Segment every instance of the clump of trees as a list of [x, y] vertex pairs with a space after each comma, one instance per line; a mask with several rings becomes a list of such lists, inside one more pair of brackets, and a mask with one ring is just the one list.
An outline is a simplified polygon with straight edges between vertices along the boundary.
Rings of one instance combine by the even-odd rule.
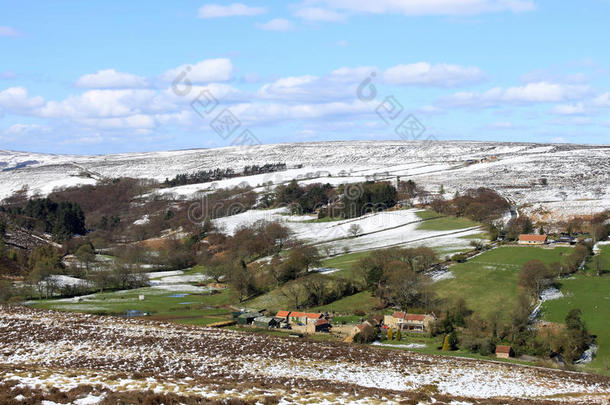
[[386, 305], [393, 305], [405, 310], [410, 307], [431, 308], [434, 301], [434, 293], [429, 278], [421, 273], [429, 268], [437, 261], [437, 257], [433, 250], [423, 247], [418, 248], [393, 248], [375, 251], [368, 256], [360, 260], [359, 267], [368, 288]]
[[462, 195], [456, 194], [453, 199], [447, 200], [443, 199], [440, 195], [432, 200], [430, 203], [431, 208], [437, 212], [447, 215], [453, 215], [459, 217], [465, 217], [480, 222], [490, 222], [500, 217], [511, 208], [508, 201], [493, 190], [488, 188], [477, 188], [475, 189], [469, 189]]
[[166, 178], [163, 185], [167, 187], [175, 187], [190, 184], [194, 184], [210, 182], [237, 177], [246, 176], [269, 173], [286, 170], [286, 163], [268, 163], [270, 164], [258, 165], [249, 165], [244, 167], [243, 171], [237, 172], [230, 168], [223, 169], [219, 168], [208, 170], [204, 170], [191, 173], [178, 174], [174, 178], [170, 179]]
[[[397, 189], [388, 182], [365, 182], [363, 183], [350, 184], [341, 186], [343, 190], [340, 207], [343, 217], [348, 218], [356, 218], [368, 213], [382, 211], [393, 207], [397, 201]], [[330, 213], [333, 209], [338, 207], [330, 207]]]
[[85, 216], [79, 204], [71, 202], [65, 201], [57, 203], [49, 198], [34, 198], [27, 201], [26, 205], [18, 205], [4, 206], [0, 207], [0, 211], [4, 212], [17, 225], [27, 229], [52, 234], [55, 240], [65, 240], [70, 238], [76, 234], [86, 234], [85, 221]]

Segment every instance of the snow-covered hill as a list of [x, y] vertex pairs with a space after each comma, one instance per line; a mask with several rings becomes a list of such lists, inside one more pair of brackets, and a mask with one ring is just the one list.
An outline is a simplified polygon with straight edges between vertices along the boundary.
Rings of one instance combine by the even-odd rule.
[[590, 214], [610, 208], [610, 146], [452, 141], [428, 143], [397, 141], [350, 141], [264, 145], [147, 153], [133, 153], [98, 156], [54, 155], [6, 151], [0, 151], [0, 198], [4, 198], [27, 185], [31, 193], [49, 194], [54, 188], [80, 184], [92, 184], [99, 178], [128, 176], [161, 180], [183, 173], [206, 169], [231, 167], [240, 170], [246, 165], [285, 162], [290, 167], [303, 164], [302, 168], [273, 174], [238, 178], [212, 184], [191, 185], [164, 191], [189, 196], [200, 190], [229, 186], [245, 182], [257, 187], [270, 181], [276, 184], [298, 178], [303, 182], [321, 181], [334, 183], [355, 182], [368, 178], [412, 179], [435, 192], [442, 184], [447, 193], [474, 187], [492, 187], [519, 205], [527, 205], [526, 210], [539, 216], [568, 216], [578, 214]]

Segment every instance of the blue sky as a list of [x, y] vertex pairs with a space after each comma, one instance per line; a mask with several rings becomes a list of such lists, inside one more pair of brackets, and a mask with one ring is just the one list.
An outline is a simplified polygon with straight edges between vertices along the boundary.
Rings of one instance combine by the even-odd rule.
[[[231, 144], [363, 139], [453, 139], [608, 144], [610, 124], [610, 29], [606, 21], [610, 13], [609, 0], [583, 0], [575, 3], [540, 0], [310, 0], [259, 2], [171, 2], [118, 1], [90, 2], [78, 1], [0, 2], [0, 148], [55, 153], [108, 153], [225, 146]], [[375, 98], [362, 94], [375, 88]]]

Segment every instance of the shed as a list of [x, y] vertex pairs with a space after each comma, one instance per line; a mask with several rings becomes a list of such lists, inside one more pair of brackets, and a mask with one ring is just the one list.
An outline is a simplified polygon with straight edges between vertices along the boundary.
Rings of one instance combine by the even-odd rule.
[[512, 350], [511, 346], [498, 345], [497, 347], [496, 345], [496, 357], [499, 358], [507, 358], [512, 357], [514, 356], [514, 352]]
[[527, 245], [542, 245], [546, 243], [547, 241], [547, 235], [527, 234], [520, 234], [518, 244]]
[[254, 322], [254, 326], [258, 327], [267, 328], [271, 328], [275, 327], [279, 324], [278, 323], [275, 318], [271, 317], [262, 317], [258, 316], [260, 317], [255, 318], [253, 322]]
[[237, 317], [237, 323], [240, 325], [251, 325], [255, 318], [261, 317], [260, 316], [260, 314], [256, 313], [243, 313]]

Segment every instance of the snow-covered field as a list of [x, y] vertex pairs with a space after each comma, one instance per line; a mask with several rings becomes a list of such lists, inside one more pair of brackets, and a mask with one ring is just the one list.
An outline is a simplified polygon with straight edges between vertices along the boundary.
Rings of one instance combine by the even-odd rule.
[[236, 398], [262, 404], [266, 396], [275, 396], [275, 403], [393, 403], [418, 398], [414, 403], [427, 404], [438, 402], [470, 404], [493, 403], [510, 403], [517, 398], [531, 404], [546, 400], [582, 403], [604, 403], [610, 399], [610, 381], [607, 377], [475, 360], [433, 356], [366, 346], [300, 340], [214, 329], [61, 312], [39, 311], [23, 308], [1, 308], [0, 313], [0, 388], [4, 396], [33, 395], [55, 395], [59, 392], [75, 392], [93, 403], [121, 392], [141, 392], [149, 390], [157, 394], [172, 394], [187, 398], [223, 399]]
[[[242, 184], [260, 187], [270, 182], [276, 185], [295, 179], [303, 183], [322, 182], [337, 184], [373, 179], [410, 178], [435, 192], [442, 184], [448, 193], [474, 187], [492, 187], [518, 205], [528, 205], [527, 211], [540, 217], [550, 216], [561, 217], [578, 214], [590, 214], [610, 207], [610, 146], [451, 141], [429, 143], [424, 148], [420, 142], [392, 141], [354, 141], [265, 145], [164, 152], [138, 153], [96, 156], [54, 155], [6, 151], [0, 151], [0, 165], [9, 170], [25, 163], [25, 167], [0, 172], [0, 198], [4, 198], [28, 184], [30, 193], [48, 194], [56, 187], [93, 183], [98, 178], [127, 176], [162, 180], [173, 177], [177, 174], [217, 168], [232, 168], [240, 171], [246, 165], [282, 162], [293, 168], [283, 172], [230, 179], [212, 183], [185, 186], [162, 190], [158, 193], [192, 198], [197, 192]], [[484, 161], [468, 165], [468, 160]], [[295, 169], [296, 164], [304, 167]]]
[[[449, 231], [432, 231], [416, 229], [424, 221], [416, 215], [418, 209], [386, 211], [368, 214], [359, 218], [325, 222], [307, 222], [316, 216], [301, 216], [289, 215], [287, 209], [283, 208], [265, 210], [252, 210], [233, 216], [220, 218], [215, 220], [215, 225], [224, 232], [232, 235], [240, 226], [247, 226], [261, 220], [279, 222], [290, 228], [296, 238], [318, 246], [331, 255], [342, 253], [346, 249], [353, 252], [396, 246], [406, 247], [427, 246], [447, 252], [451, 252], [469, 249], [470, 240], [462, 237], [482, 232], [479, 227], [475, 227]], [[349, 230], [355, 223], [361, 230], [357, 237], [350, 235]]]

